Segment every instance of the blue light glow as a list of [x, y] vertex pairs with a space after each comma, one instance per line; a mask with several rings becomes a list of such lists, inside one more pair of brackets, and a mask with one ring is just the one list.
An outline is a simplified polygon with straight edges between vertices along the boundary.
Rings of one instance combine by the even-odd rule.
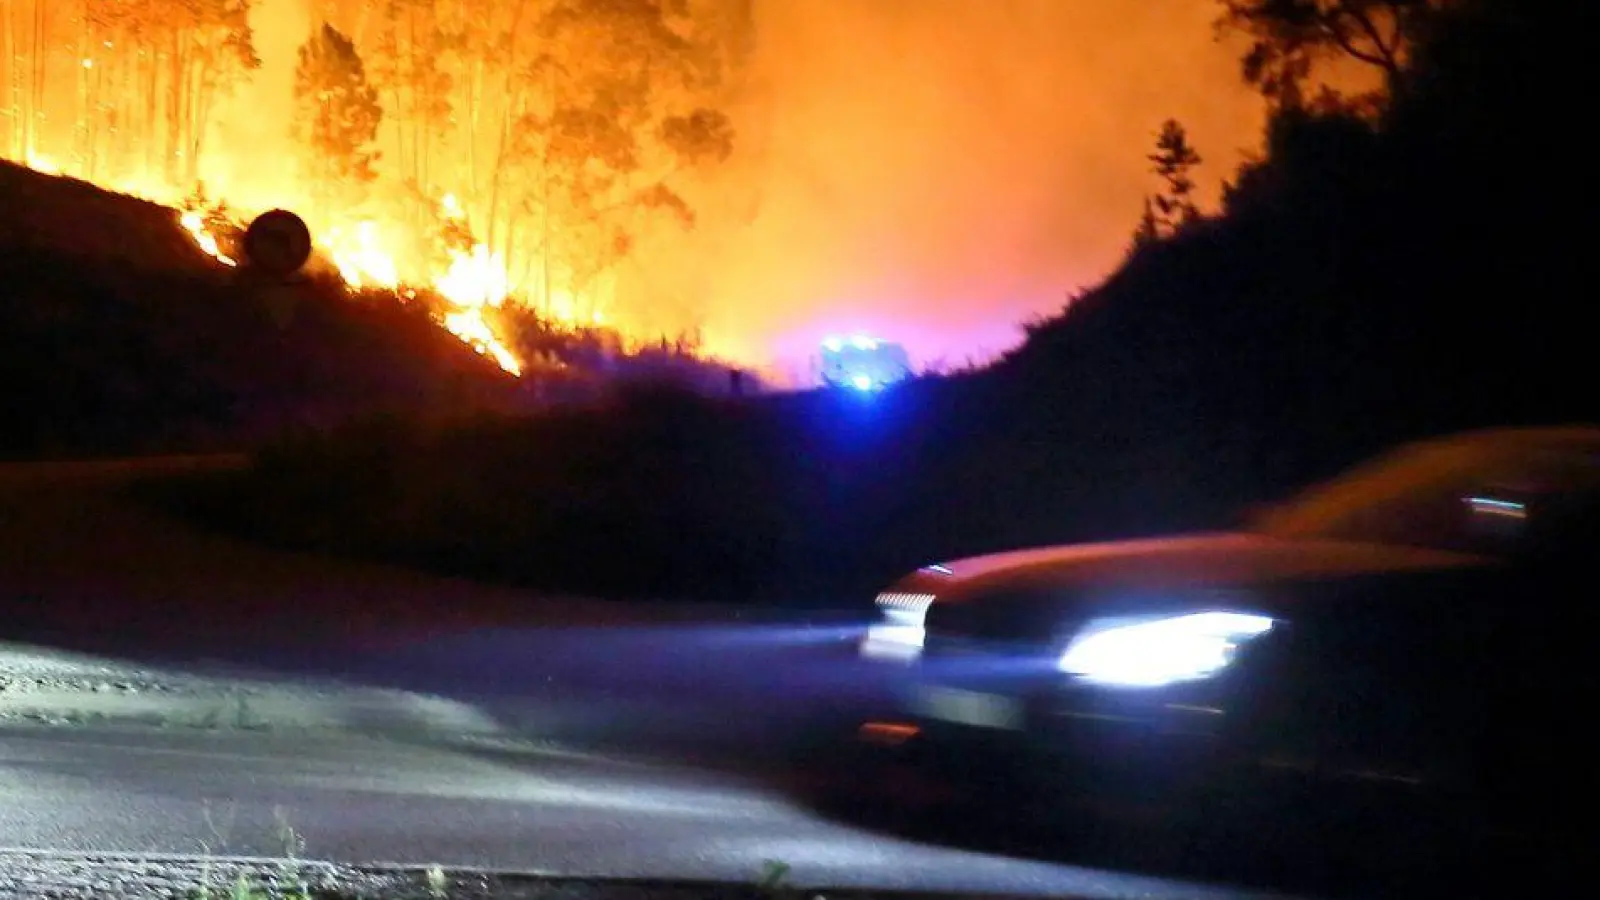
[[824, 385], [838, 387], [866, 394], [879, 392], [911, 376], [911, 364], [902, 346], [864, 334], [832, 334], [823, 341], [821, 356], [817, 363], [818, 375]]
[[939, 564], [934, 564], [923, 567], [924, 571], [932, 572], [945, 575], [954, 575], [953, 570], [946, 566]]

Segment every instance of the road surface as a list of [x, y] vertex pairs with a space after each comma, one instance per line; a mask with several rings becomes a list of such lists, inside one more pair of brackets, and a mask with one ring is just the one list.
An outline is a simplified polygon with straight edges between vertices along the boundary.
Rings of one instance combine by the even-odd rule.
[[783, 860], [801, 884], [1132, 898], [1238, 896], [1170, 881], [929, 846], [827, 822], [794, 803], [775, 787], [699, 771], [541, 752], [434, 747], [357, 736], [185, 735], [0, 730], [0, 844], [93, 852], [197, 853], [205, 843], [215, 852], [266, 857], [282, 855], [280, 816], [304, 836], [306, 857], [344, 862], [472, 867], [578, 875], [695, 878], [749, 882], [759, 877], [765, 859]]
[[[576, 875], [753, 880], [768, 859], [791, 865], [795, 883], [1105, 897], [1232, 897], [1240, 892], [1053, 861], [1017, 858], [916, 841], [824, 817], [809, 806], [789, 754], [807, 737], [870, 714], [887, 688], [881, 670], [851, 659], [855, 623], [773, 618], [750, 622], [727, 610], [676, 608], [660, 611], [533, 597], [378, 567], [302, 558], [207, 535], [147, 512], [118, 491], [142, 466], [0, 467], [0, 596], [15, 637], [34, 643], [0, 646], [0, 700], [8, 689], [14, 705], [83, 702], [84, 715], [6, 718], [0, 701], [0, 847], [89, 852], [279, 854], [278, 812], [304, 837], [306, 857], [338, 862], [484, 867]], [[204, 713], [236, 672], [248, 670], [250, 723]], [[86, 662], [33, 649], [42, 638], [145, 660]], [[444, 601], [463, 615], [429, 618], [423, 601]], [[155, 711], [152, 718], [113, 715], [134, 706]], [[374, 620], [372, 607], [395, 613], [393, 620]]]

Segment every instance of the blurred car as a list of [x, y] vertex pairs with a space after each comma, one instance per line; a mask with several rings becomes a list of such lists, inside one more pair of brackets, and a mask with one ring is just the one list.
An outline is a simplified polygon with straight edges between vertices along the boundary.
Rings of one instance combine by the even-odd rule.
[[831, 336], [825, 340], [816, 364], [820, 383], [825, 386], [869, 393], [880, 390], [911, 377], [912, 371], [909, 356], [902, 345], [863, 335], [855, 335], [850, 337]]
[[870, 630], [860, 652], [905, 666], [897, 715], [864, 727], [862, 735], [893, 746], [888, 752], [994, 797], [1134, 801], [1204, 824], [1272, 831], [1345, 807], [1379, 821], [1414, 812], [1459, 836], [1559, 841], [1591, 816], [1595, 685], [1595, 598], [1600, 577], [1600, 428], [1483, 431], [1409, 446], [1266, 511], [1241, 531], [1028, 550], [945, 562], [910, 573], [876, 598], [882, 620]]

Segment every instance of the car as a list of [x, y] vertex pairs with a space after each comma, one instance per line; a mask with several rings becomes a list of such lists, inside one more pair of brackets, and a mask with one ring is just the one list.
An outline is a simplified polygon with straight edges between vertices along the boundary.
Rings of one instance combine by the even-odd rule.
[[1337, 818], [1359, 830], [1389, 823], [1431, 823], [1430, 836], [1565, 847], [1592, 818], [1594, 739], [1596, 597], [1600, 591], [1600, 428], [1499, 428], [1414, 443], [1264, 511], [1236, 531], [1005, 552], [930, 565], [901, 578], [876, 597], [879, 618], [859, 647], [861, 654], [902, 668], [893, 714], [863, 726], [860, 735], [897, 759], [971, 788], [974, 795], [1109, 809], [1137, 808], [1241, 840], [1255, 832], [1315, 834]]
[[831, 336], [824, 341], [817, 361], [819, 382], [824, 386], [868, 393], [880, 391], [911, 376], [912, 369], [909, 357], [903, 345], [864, 335], [854, 335], [849, 337]]

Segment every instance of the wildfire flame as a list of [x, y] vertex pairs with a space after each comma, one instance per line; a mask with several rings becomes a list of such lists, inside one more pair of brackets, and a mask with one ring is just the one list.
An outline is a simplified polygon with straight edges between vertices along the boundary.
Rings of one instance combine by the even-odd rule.
[[462, 307], [500, 306], [509, 294], [509, 283], [504, 264], [498, 254], [492, 254], [484, 244], [474, 244], [470, 253], [452, 251], [450, 267], [436, 279], [434, 285], [441, 295]]
[[451, 333], [478, 351], [490, 357], [506, 371], [514, 375], [521, 375], [522, 363], [504, 346], [484, 319], [481, 307], [472, 307], [464, 310], [448, 313], [444, 317], [443, 324]]
[[483, 317], [483, 307], [500, 307], [509, 294], [509, 281], [503, 260], [481, 243], [473, 245], [470, 254], [452, 250], [449, 268], [434, 280], [435, 291], [460, 309], [445, 315], [443, 323], [447, 330], [479, 351], [491, 357], [506, 371], [520, 375], [521, 364], [499, 339]]
[[236, 261], [220, 250], [217, 239], [208, 229], [201, 213], [193, 209], [181, 213], [179, 219], [180, 225], [187, 231], [201, 250], [224, 265], [231, 267], [238, 265]]
[[353, 288], [378, 287], [393, 290], [399, 287], [400, 279], [394, 259], [385, 248], [378, 223], [368, 220], [358, 222], [352, 233], [337, 228], [331, 229], [320, 241], [345, 282]]
[[51, 158], [30, 149], [26, 153], [24, 159], [25, 165], [34, 170], [44, 174], [55, 175], [61, 175], [62, 171], [59, 165]]

